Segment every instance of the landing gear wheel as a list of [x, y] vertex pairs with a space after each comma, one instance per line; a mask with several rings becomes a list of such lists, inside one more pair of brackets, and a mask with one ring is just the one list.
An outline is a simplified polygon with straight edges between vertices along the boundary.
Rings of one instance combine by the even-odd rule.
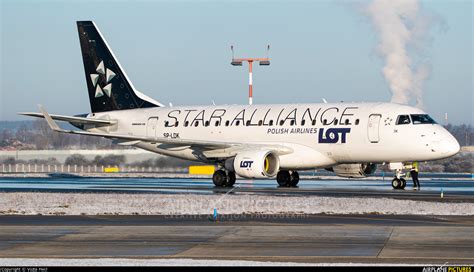
[[403, 189], [402, 190], [406, 187], [406, 183], [407, 184], [405, 179], [401, 178], [400, 179], [401, 183], [399, 189]]
[[236, 181], [236, 177], [235, 172], [228, 172], [227, 177], [226, 183], [223, 185], [226, 187], [232, 187], [235, 183]]
[[216, 185], [214, 186], [222, 187], [226, 184], [227, 180], [227, 176], [224, 170], [218, 170], [214, 172], [213, 177], [213, 183]]
[[400, 189], [400, 187], [402, 183], [400, 179], [396, 178], [395, 177], [392, 181], [392, 187], [395, 189]]
[[299, 175], [297, 171], [292, 171], [291, 175], [291, 179], [289, 185], [292, 187], [296, 187], [299, 182]]
[[291, 179], [291, 175], [290, 175], [289, 171], [283, 170], [281, 171], [279, 171], [277, 175], [277, 181], [280, 187], [286, 187], [290, 186]]

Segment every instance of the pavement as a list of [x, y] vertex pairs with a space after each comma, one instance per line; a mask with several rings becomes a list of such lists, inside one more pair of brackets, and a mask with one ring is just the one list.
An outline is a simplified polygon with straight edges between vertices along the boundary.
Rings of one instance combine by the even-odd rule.
[[[316, 263], [431, 264], [474, 264], [474, 218], [470, 216], [383, 215], [373, 214], [355, 215], [259, 214], [220, 215], [216, 223], [206, 215], [102, 216], [66, 216], [0, 215], [0, 258], [73, 258], [200, 259]], [[332, 197], [356, 197], [389, 198], [444, 202], [474, 202], [474, 181], [468, 178], [455, 179], [443, 178], [425, 179], [421, 181], [422, 191], [392, 190], [389, 179], [354, 180], [340, 179], [318, 179], [302, 180], [297, 188], [280, 188], [274, 180], [238, 180], [235, 188], [215, 188], [210, 179], [154, 178], [10, 178], [0, 177], [0, 192], [115, 192], [127, 194], [147, 193], [164, 194], [219, 194], [230, 193], [234, 195], [314, 195]], [[444, 196], [440, 198], [441, 190]]]
[[215, 223], [205, 216], [191, 216], [0, 216], [0, 258], [138, 258], [143, 259], [154, 258], [180, 258], [204, 259], [318, 263], [350, 263], [451, 264], [474, 264], [474, 218], [469, 216], [404, 216], [360, 215], [301, 215], [295, 216], [259, 215], [223, 216]]

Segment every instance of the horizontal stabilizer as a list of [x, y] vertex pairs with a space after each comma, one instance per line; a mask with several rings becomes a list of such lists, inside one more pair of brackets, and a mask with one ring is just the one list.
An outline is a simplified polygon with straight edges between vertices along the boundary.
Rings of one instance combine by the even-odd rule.
[[[49, 114], [50, 117], [54, 120], [63, 121], [78, 124], [94, 125], [101, 126], [115, 125], [118, 122], [115, 120], [93, 119], [91, 118], [72, 116]], [[42, 113], [26, 112], [21, 112], [17, 114], [28, 116], [36, 117], [41, 118], [45, 118], [44, 114]]]

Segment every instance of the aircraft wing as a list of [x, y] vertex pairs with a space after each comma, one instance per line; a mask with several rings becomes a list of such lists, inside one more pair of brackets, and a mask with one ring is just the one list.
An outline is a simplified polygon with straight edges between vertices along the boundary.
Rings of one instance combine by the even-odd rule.
[[60, 128], [57, 124], [41, 105], [39, 106], [42, 115], [46, 120], [51, 129], [58, 132], [65, 133], [101, 137], [118, 140], [124, 142], [134, 143], [143, 142], [164, 144], [163, 148], [169, 147], [186, 146], [198, 148], [202, 151], [205, 156], [209, 158], [223, 158], [235, 156], [239, 152], [245, 150], [265, 149], [273, 151], [280, 155], [292, 153], [294, 151], [290, 148], [282, 145], [276, 144], [241, 143], [197, 140], [187, 139], [174, 139], [158, 137], [151, 137], [135, 135], [131, 135], [108, 133], [91, 132], [78, 130], [67, 130]]
[[[118, 121], [112, 120], [96, 119], [81, 117], [74, 116], [56, 115], [50, 114], [51, 119], [73, 123], [81, 124], [105, 126], [108, 125], [113, 125]], [[24, 112], [20, 112], [17, 114], [28, 116], [36, 117], [41, 118], [45, 118], [45, 117], [44, 113]]]

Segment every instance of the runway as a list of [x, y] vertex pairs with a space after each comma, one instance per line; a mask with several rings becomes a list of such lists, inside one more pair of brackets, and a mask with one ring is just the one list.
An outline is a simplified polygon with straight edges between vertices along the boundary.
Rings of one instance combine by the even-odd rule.
[[127, 193], [206, 194], [216, 194], [229, 193], [237, 195], [253, 194], [272, 195], [307, 195], [337, 197], [382, 197], [429, 201], [439, 201], [443, 191], [443, 202], [474, 202], [474, 183], [473, 179], [464, 178], [460, 179], [437, 178], [421, 179], [422, 191], [413, 191], [409, 184], [405, 190], [394, 190], [390, 184], [390, 179], [327, 179], [305, 179], [300, 181], [298, 188], [278, 187], [275, 180], [251, 180], [239, 179], [234, 188], [218, 188], [214, 186], [211, 179], [157, 178], [43, 178], [10, 178], [0, 177], [0, 192], [104, 192]]
[[176, 258], [303, 262], [320, 263], [324, 262], [349, 263], [458, 264], [474, 264], [474, 218], [455, 216], [427, 216], [333, 215], [306, 215], [297, 217], [253, 216], [247, 215], [236, 217], [232, 216], [222, 217], [220, 222], [210, 222], [206, 216], [6, 216], [0, 216], [0, 258], [103, 258], [107, 257], [122, 258]]

